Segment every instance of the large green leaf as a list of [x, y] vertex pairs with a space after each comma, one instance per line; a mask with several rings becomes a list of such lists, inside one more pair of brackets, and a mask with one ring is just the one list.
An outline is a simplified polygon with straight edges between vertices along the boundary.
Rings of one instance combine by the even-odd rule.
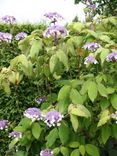
[[68, 98], [70, 93], [71, 87], [67, 85], [63, 86], [60, 90], [58, 94], [58, 101], [63, 101], [67, 99], [65, 98]]
[[113, 108], [117, 110], [117, 94], [113, 94], [113, 96], [112, 94], [110, 100], [113, 107]]
[[84, 145], [80, 145], [79, 148], [79, 150], [82, 156], [86, 155], [85, 154], [85, 146]]
[[58, 51], [57, 51], [56, 55], [58, 58], [60, 62], [62, 62], [68, 72], [68, 67], [69, 69], [68, 64], [68, 58], [66, 54], [65, 55], [64, 51], [60, 50]]
[[72, 88], [70, 94], [70, 98], [72, 102], [72, 103], [77, 104], [83, 104], [83, 100], [81, 95], [80, 94], [77, 90], [77, 89]]
[[109, 49], [105, 49], [103, 47], [100, 55], [102, 65], [103, 64], [106, 58], [109, 53]]
[[55, 128], [51, 130], [48, 135], [46, 139], [47, 141], [46, 145], [47, 147], [51, 147], [55, 142], [56, 140], [59, 136], [58, 137], [58, 132], [57, 128]]
[[86, 152], [91, 156], [100, 156], [98, 148], [94, 145], [92, 144], [88, 144], [84, 147], [86, 148]]
[[98, 126], [98, 127], [103, 125], [108, 122], [108, 121], [110, 118], [110, 114], [108, 109], [104, 110], [103, 110], [100, 115], [100, 119], [97, 126]]
[[38, 56], [39, 52], [42, 48], [42, 42], [39, 40], [34, 40], [31, 47], [30, 52], [31, 59], [32, 58], [36, 58]]
[[108, 94], [106, 88], [103, 84], [99, 83], [98, 82], [97, 87], [99, 92], [101, 96], [106, 97], [107, 97]]
[[72, 151], [70, 156], [80, 156], [80, 154], [79, 149], [76, 149]]
[[31, 119], [27, 118], [24, 118], [20, 121], [19, 126], [20, 126], [24, 127], [22, 128], [26, 130], [29, 128], [30, 128], [30, 127], [32, 123]]
[[39, 124], [40, 123], [35, 122], [32, 126], [32, 132], [33, 136], [37, 139], [39, 139], [42, 129]]
[[69, 148], [62, 146], [60, 149], [63, 156], [69, 156]]
[[70, 130], [68, 126], [65, 122], [62, 122], [59, 128], [58, 127], [59, 132], [59, 136], [62, 143], [64, 145], [69, 141], [70, 137]]
[[91, 101], [94, 102], [95, 98], [96, 100], [97, 94], [97, 86], [95, 82], [91, 81], [90, 80], [88, 87], [88, 95]]
[[109, 126], [104, 126], [103, 128], [102, 126], [101, 133], [101, 137], [104, 144], [105, 144], [111, 135], [111, 127]]
[[9, 149], [13, 148], [16, 144], [18, 142], [18, 138], [14, 138], [16, 139], [13, 139], [9, 145]]
[[72, 126], [75, 132], [77, 132], [78, 126], [79, 126], [78, 117], [75, 115], [70, 114], [70, 120], [72, 124]]
[[50, 72], [53, 73], [54, 73], [55, 68], [59, 60], [58, 59], [56, 55], [54, 55], [56, 54], [52, 55], [49, 62]]
[[91, 117], [91, 115], [88, 109], [83, 105], [78, 105], [70, 104], [70, 105], [68, 109], [69, 114], [72, 114], [77, 116], [86, 117], [86, 118]]

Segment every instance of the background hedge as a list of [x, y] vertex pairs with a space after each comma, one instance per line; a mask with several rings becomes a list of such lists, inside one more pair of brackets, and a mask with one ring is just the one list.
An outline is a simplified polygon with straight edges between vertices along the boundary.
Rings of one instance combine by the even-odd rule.
[[[36, 97], [42, 94], [42, 88], [39, 88], [37, 92], [37, 86], [32, 83], [26, 78], [22, 79], [25, 80], [20, 83], [20, 84], [21, 85], [14, 88], [13, 86], [11, 94], [12, 95], [8, 96], [2, 91], [4, 90], [0, 90], [0, 119], [4, 119], [9, 120], [12, 125], [10, 125], [11, 128], [15, 126], [16, 126], [17, 122], [20, 120], [22, 115], [23, 115], [23, 111], [27, 108], [31, 106], [36, 105], [35, 100], [34, 102], [35, 97]], [[2, 69], [2, 67], [8, 67], [11, 59], [13, 59], [13, 58], [21, 53], [19, 49], [18, 48], [18, 40], [17, 42], [14, 38], [13, 41], [10, 43], [0, 42], [0, 69]], [[34, 25], [29, 24], [15, 25], [12, 28], [10, 25], [1, 23], [0, 26], [0, 32], [5, 32], [12, 33], [15, 38], [16, 33], [17, 34], [20, 32], [25, 32], [29, 35], [33, 31], [37, 29], [42, 30], [46, 29], [44, 28], [46, 27], [42, 24]], [[5, 154], [5, 152], [8, 148], [8, 143], [10, 140], [8, 137], [8, 135], [9, 131], [6, 136], [6, 133], [1, 131], [0, 134], [0, 156], [6, 155]], [[46, 90], [45, 93], [46, 95]]]

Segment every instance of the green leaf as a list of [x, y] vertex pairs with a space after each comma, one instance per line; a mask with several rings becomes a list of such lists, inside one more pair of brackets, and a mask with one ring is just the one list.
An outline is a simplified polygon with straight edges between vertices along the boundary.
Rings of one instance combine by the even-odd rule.
[[31, 119], [27, 118], [23, 118], [18, 125], [21, 126], [22, 126], [23, 129], [26, 130], [29, 128], [30, 128], [30, 127], [32, 123]]
[[112, 127], [112, 132], [113, 136], [117, 141], [117, 124], [113, 124]]
[[100, 156], [98, 148], [94, 145], [92, 144], [87, 144], [85, 147], [87, 153], [91, 156]]
[[33, 136], [37, 139], [39, 139], [42, 129], [39, 124], [40, 123], [35, 122], [32, 126], [32, 132]]
[[67, 98], [69, 97], [71, 87], [67, 85], [63, 86], [60, 90], [58, 94], [58, 101], [63, 101]]
[[59, 132], [59, 136], [62, 143], [64, 145], [69, 141], [70, 137], [70, 130], [68, 126], [65, 122], [62, 122], [59, 128], [58, 127]]
[[116, 17], [110, 17], [108, 18], [110, 22], [110, 23], [114, 25], [115, 26], [117, 26], [117, 21]]
[[51, 130], [48, 135], [46, 139], [47, 141], [46, 145], [47, 147], [51, 147], [55, 142], [56, 140], [59, 136], [58, 137], [58, 132], [57, 128], [55, 128]]
[[10, 85], [11, 84], [7, 81], [5, 80], [3, 81], [2, 82], [2, 86], [6, 94], [9, 95], [11, 94]]
[[76, 89], [72, 88], [70, 94], [70, 98], [72, 102], [72, 103], [77, 104], [83, 104], [83, 100], [81, 95], [80, 94]]
[[110, 118], [110, 114], [108, 109], [104, 110], [103, 110], [100, 115], [100, 119], [97, 126], [98, 126], [98, 127], [103, 125], [108, 122], [108, 121]]
[[110, 39], [107, 35], [100, 35], [99, 38], [101, 40], [104, 42], [110, 43], [111, 40]]
[[18, 142], [18, 138], [14, 138], [16, 139], [13, 139], [9, 145], [9, 149], [13, 148], [16, 144]]
[[79, 142], [75, 141], [71, 141], [73, 142], [70, 142], [67, 146], [71, 148], [75, 148], [79, 147]]
[[66, 111], [67, 113], [67, 108], [69, 104], [69, 96], [71, 88], [70, 86], [66, 85], [64, 86], [60, 89], [60, 90], [58, 94], [58, 107], [59, 113], [60, 111], [63, 115]]
[[90, 81], [88, 80], [89, 81], [85, 81], [82, 86], [80, 93], [84, 95], [85, 94], [87, 93]]
[[70, 114], [70, 120], [72, 124], [72, 126], [75, 132], [77, 132], [78, 126], [79, 126], [78, 117], [74, 115]]
[[52, 57], [51, 57], [49, 62], [50, 72], [53, 73], [54, 73], [55, 68], [58, 62], [58, 59], [56, 55], [52, 55]]
[[63, 156], [69, 156], [69, 148], [65, 147], [62, 146], [60, 149]]
[[42, 42], [39, 40], [34, 40], [31, 47], [30, 52], [31, 59], [32, 58], [36, 58], [37, 57], [39, 52], [42, 48]]
[[95, 98], [96, 100], [97, 94], [97, 86], [95, 82], [91, 81], [90, 83], [89, 81], [88, 90], [88, 95], [91, 101], [94, 102]]
[[79, 149], [74, 149], [76, 150], [73, 150], [70, 156], [80, 156], [80, 154]]
[[26, 129], [22, 126], [17, 126], [13, 129], [16, 131], [21, 132], [25, 132]]
[[110, 101], [113, 107], [113, 108], [117, 110], [117, 94], [112, 94], [114, 95], [111, 95]]
[[76, 105], [70, 104], [68, 110], [69, 114], [72, 114], [78, 116], [87, 117], [85, 118], [91, 117], [91, 115], [88, 109], [83, 105]]
[[85, 146], [84, 145], [80, 145], [79, 148], [79, 150], [82, 156], [86, 155], [85, 154]]
[[27, 156], [28, 154], [28, 153], [23, 151], [20, 151], [16, 152], [17, 153], [13, 156]]
[[105, 126], [101, 128], [101, 135], [103, 143], [105, 144], [111, 135], [111, 127], [109, 126]]
[[25, 132], [20, 140], [20, 145], [22, 146], [26, 146], [30, 144], [32, 138], [32, 134], [30, 130], [29, 130]]
[[99, 92], [101, 96], [106, 97], [107, 97], [108, 94], [106, 88], [103, 84], [99, 83], [98, 83], [97, 87]]
[[103, 64], [106, 58], [109, 53], [109, 49], [104, 49], [103, 47], [102, 51], [103, 50], [100, 55], [101, 61], [102, 65]]
[[101, 109], [104, 110], [108, 108], [110, 104], [110, 102], [106, 99], [102, 99], [100, 103]]
[[110, 87], [107, 88], [107, 93], [109, 94], [113, 94], [115, 91], [115, 89]]
[[54, 156], [58, 155], [60, 151], [60, 148], [57, 147], [53, 149], [53, 152]]
[[60, 50], [58, 52], [57, 50], [56, 56], [58, 57], [59, 61], [63, 63], [63, 64], [66, 68], [67, 72], [68, 70], [68, 58], [66, 54], [65, 55], [64, 51]]

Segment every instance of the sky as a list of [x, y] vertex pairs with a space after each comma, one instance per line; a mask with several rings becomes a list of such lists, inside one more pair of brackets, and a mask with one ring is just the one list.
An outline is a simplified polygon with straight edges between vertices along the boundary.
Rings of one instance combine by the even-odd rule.
[[66, 22], [68, 22], [72, 21], [73, 18], [77, 15], [81, 21], [84, 21], [85, 17], [83, 10], [84, 6], [81, 2], [79, 5], [74, 5], [74, 0], [0, 0], [0, 18], [5, 15], [11, 15], [15, 16], [18, 22], [28, 23], [26, 22], [34, 23], [38, 23], [39, 21], [44, 19], [43, 16], [44, 13], [51, 12], [55, 11], [62, 15], [66, 20]]

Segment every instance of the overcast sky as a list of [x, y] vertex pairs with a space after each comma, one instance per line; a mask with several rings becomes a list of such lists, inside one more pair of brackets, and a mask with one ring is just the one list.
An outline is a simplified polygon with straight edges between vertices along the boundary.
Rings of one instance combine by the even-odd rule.
[[78, 5], [74, 5], [74, 0], [0, 0], [0, 17], [4, 16], [5, 15], [12, 15], [16, 17], [19, 22], [39, 22], [41, 18], [42, 20], [43, 18], [43, 14], [48, 12], [52, 12], [55, 11], [61, 14], [66, 20], [67, 21], [71, 21], [77, 14], [79, 18], [79, 19], [84, 20], [85, 16], [83, 11], [84, 5], [82, 4]]

